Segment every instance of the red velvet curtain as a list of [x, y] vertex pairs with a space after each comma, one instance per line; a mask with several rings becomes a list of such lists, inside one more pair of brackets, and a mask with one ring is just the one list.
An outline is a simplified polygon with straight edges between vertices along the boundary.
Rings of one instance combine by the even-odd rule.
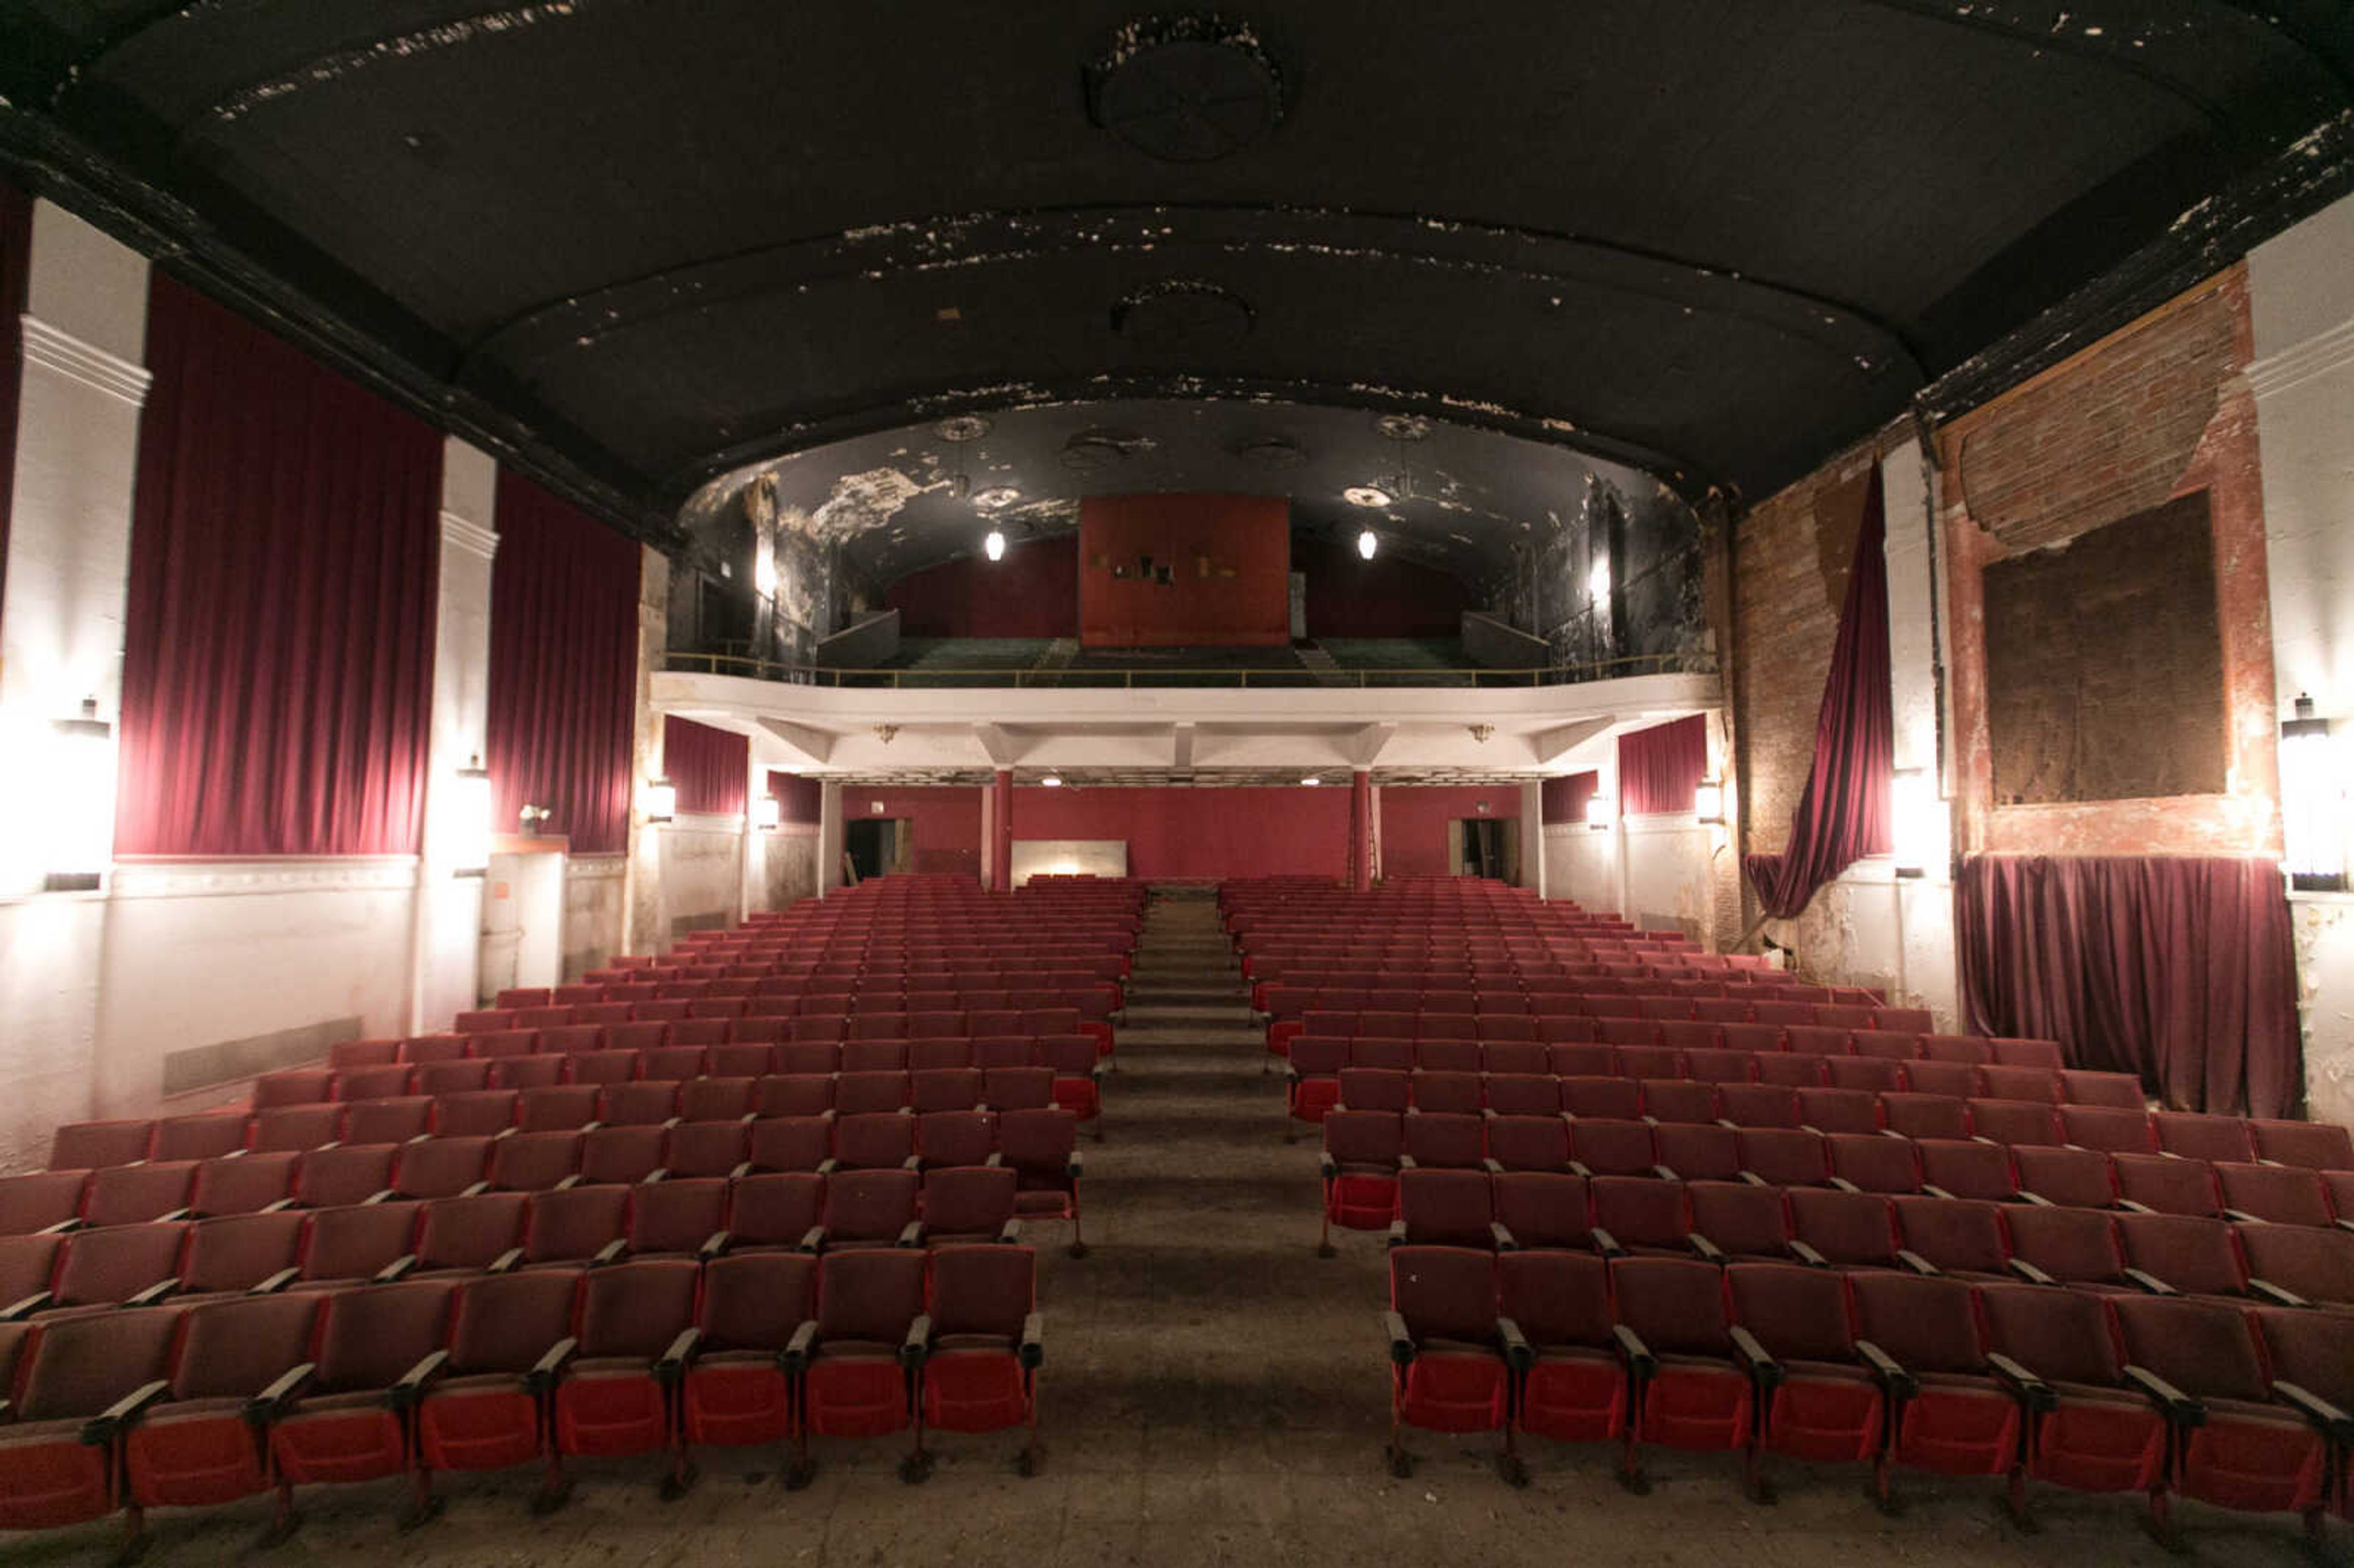
[[676, 789], [676, 810], [681, 814], [737, 815], [746, 811], [748, 784], [748, 739], [745, 736], [666, 715], [663, 745], [663, 774]]
[[1960, 976], [1969, 1026], [1978, 1033], [2057, 1039], [2074, 1065], [2137, 1074], [2171, 1109], [2271, 1117], [2290, 1115], [2301, 1098], [2303, 1076], [2291, 931], [2281, 869], [2271, 861], [2238, 858], [1979, 856], [1963, 862], [1958, 890]]
[[1598, 787], [1598, 772], [1588, 771], [1545, 779], [1541, 786], [1543, 824], [1585, 823], [1588, 803]]
[[1692, 716], [1620, 736], [1617, 746], [1621, 812], [1626, 815], [1677, 813], [1694, 810], [1696, 787], [1706, 771], [1706, 721], [1702, 715]]
[[16, 185], [0, 178], [0, 594], [5, 594], [18, 411], [22, 376], [22, 313], [27, 303], [32, 198]]
[[1787, 848], [1780, 854], [1749, 854], [1744, 864], [1766, 915], [1787, 919], [1801, 914], [1818, 888], [1861, 857], [1890, 851], [1893, 724], [1882, 481], [1876, 465], [1870, 479], [1845, 599], [1820, 706], [1811, 769], [1792, 819]]
[[151, 287], [146, 350], [154, 381], [142, 425], [128, 580], [117, 848], [122, 854], [226, 855], [406, 853], [419, 849], [427, 767], [438, 587], [440, 438], [429, 428], [337, 376], [265, 331], [158, 271]]
[[822, 788], [820, 780], [780, 770], [770, 770], [767, 775], [769, 793], [779, 800], [780, 823], [792, 825], [818, 825], [821, 821]]
[[640, 548], [525, 478], [502, 471], [494, 506], [500, 543], [494, 557], [486, 763], [492, 775], [495, 820], [504, 831], [517, 831], [521, 808], [527, 803], [551, 810], [544, 831], [566, 835], [574, 854], [620, 853], [627, 849], [637, 676]]

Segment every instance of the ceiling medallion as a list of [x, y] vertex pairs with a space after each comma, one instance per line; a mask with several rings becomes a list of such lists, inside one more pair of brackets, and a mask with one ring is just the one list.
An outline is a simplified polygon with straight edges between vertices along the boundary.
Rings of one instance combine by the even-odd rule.
[[1281, 70], [1250, 26], [1199, 15], [1140, 19], [1119, 29], [1110, 47], [1087, 68], [1089, 114], [1094, 122], [1145, 155], [1166, 162], [1199, 164], [1233, 156], [1262, 140], [1282, 117], [1286, 90]]
[[986, 435], [991, 428], [989, 419], [978, 415], [967, 414], [945, 418], [935, 424], [934, 432], [939, 439], [954, 443], [964, 443], [978, 440]]

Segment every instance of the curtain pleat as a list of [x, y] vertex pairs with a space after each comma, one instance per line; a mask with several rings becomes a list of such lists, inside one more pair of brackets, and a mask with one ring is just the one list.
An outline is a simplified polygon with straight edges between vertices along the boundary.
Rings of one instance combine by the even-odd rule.
[[1858, 859], [1892, 848], [1890, 796], [1893, 770], [1893, 727], [1883, 493], [1881, 474], [1873, 468], [1820, 709], [1810, 771], [1793, 817], [1787, 846], [1781, 854], [1749, 854], [1743, 863], [1767, 916], [1796, 918], [1819, 887]]
[[2172, 1109], [2272, 1117], [2292, 1114], [2301, 1097], [2303, 1075], [2289, 912], [2280, 867], [2271, 861], [2228, 857], [2055, 857], [1979, 855], [1965, 859], [1956, 895], [1960, 975], [1968, 1026], [1982, 1033], [2056, 1038], [2077, 1066], [2135, 1074]]
[[1697, 785], [1706, 773], [1706, 720], [1698, 715], [1620, 736], [1617, 747], [1621, 811], [1628, 816], [1692, 811]]
[[525, 803], [551, 811], [542, 832], [565, 834], [574, 854], [620, 853], [627, 849], [639, 641], [640, 547], [524, 477], [501, 471], [495, 504], [499, 540], [493, 566], [486, 764], [491, 774], [496, 821], [514, 832]]
[[429, 750], [439, 574], [440, 436], [249, 322], [159, 272], [151, 288], [146, 355], [154, 380], [143, 418], [128, 576], [117, 850], [122, 855], [331, 855], [415, 853], [419, 843]]

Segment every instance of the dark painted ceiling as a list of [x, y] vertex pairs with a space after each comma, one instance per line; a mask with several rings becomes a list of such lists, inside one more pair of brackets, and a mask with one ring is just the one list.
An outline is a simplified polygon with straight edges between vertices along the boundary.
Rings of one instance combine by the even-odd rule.
[[0, 15], [0, 143], [22, 177], [181, 258], [182, 269], [283, 316], [456, 424], [527, 455], [625, 524], [652, 530], [702, 482], [744, 462], [960, 411], [1110, 398], [1261, 397], [1477, 423], [1643, 465], [1683, 490], [1771, 491], [2082, 286], [2155, 247], [2211, 266], [2193, 240], [2232, 231], [2214, 216], [2306, 205], [2344, 187], [2354, 22], [2338, 0], [1604, 0], [1416, 5], [1297, 0], [1172, 23], [1099, 1], [777, 5], [773, 0], [547, 0], [495, 9], [429, 0], [17, 0]]
[[[731, 539], [740, 525], [742, 487], [761, 477], [796, 525], [836, 546], [846, 579], [877, 589], [912, 570], [979, 550], [988, 530], [1001, 527], [1012, 543], [1073, 531], [1081, 496], [1150, 491], [1283, 495], [1291, 499], [1294, 527], [1352, 548], [1360, 529], [1374, 528], [1384, 548], [1438, 567], [1477, 586], [1490, 577], [1513, 544], [1541, 542], [1545, 531], [1577, 516], [1596, 480], [1614, 487], [1631, 514], [1662, 493], [1649, 474], [1559, 446], [1469, 427], [1339, 408], [1237, 401], [1095, 402], [1011, 410], [985, 417], [986, 429], [963, 442], [944, 438], [934, 424], [878, 432], [766, 461], [712, 482], [688, 503], [684, 519], [698, 535]], [[1368, 508], [1346, 500], [1347, 490], [1369, 485], [1392, 496], [1390, 505]]]

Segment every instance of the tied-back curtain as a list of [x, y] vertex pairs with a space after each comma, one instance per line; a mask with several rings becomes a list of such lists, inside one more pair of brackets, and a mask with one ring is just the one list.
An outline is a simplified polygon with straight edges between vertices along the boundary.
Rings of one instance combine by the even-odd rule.
[[1542, 786], [1542, 821], [1544, 825], [1585, 823], [1588, 804], [1597, 789], [1598, 773], [1589, 770], [1544, 780]]
[[770, 770], [767, 776], [769, 793], [779, 800], [780, 823], [790, 825], [817, 825], [821, 822], [822, 788], [821, 780], [780, 770]]
[[125, 855], [334, 855], [416, 853], [420, 837], [429, 733], [438, 586], [441, 439], [429, 428], [317, 364], [297, 349], [159, 272], [152, 284], [146, 348], [154, 382], [143, 418], [128, 574], [117, 850]]
[[2134, 1073], [2172, 1109], [2278, 1118], [2291, 1113], [2301, 1097], [2302, 1067], [2289, 913], [2278, 864], [2256, 858], [2053, 857], [1978, 855], [1964, 861], [1958, 890], [1960, 976], [1968, 1025], [1975, 1033], [2057, 1039], [2074, 1066]]
[[747, 807], [749, 758], [748, 736], [672, 715], [665, 715], [663, 771], [676, 789], [676, 810], [681, 814], [741, 815]]
[[1812, 766], [1793, 817], [1787, 846], [1781, 854], [1749, 854], [1744, 864], [1766, 916], [1796, 918], [1819, 889], [1859, 858], [1890, 851], [1893, 723], [1882, 480], [1876, 464], [1870, 478], [1845, 599], [1819, 715]]
[[1706, 772], [1707, 740], [1705, 718], [1700, 715], [1620, 736], [1617, 747], [1621, 811], [1627, 815], [1677, 813], [1693, 810], [1697, 786]]
[[495, 821], [505, 832], [519, 831], [521, 809], [527, 803], [550, 812], [542, 831], [567, 835], [571, 853], [620, 853], [627, 849], [639, 640], [640, 547], [519, 475], [501, 471], [494, 509], [500, 539], [493, 563], [486, 764], [492, 776]]

